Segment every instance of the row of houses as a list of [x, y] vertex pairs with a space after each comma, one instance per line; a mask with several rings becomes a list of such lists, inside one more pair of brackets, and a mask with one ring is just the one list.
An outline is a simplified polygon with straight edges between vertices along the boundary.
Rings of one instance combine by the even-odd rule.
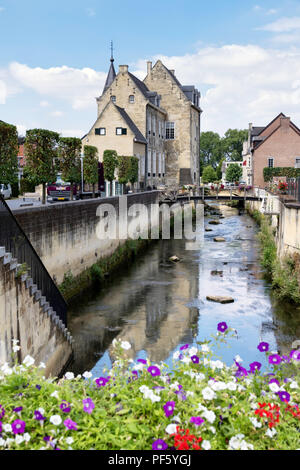
[[233, 163], [239, 164], [243, 170], [242, 180], [248, 185], [263, 188], [266, 186], [263, 173], [264, 168], [287, 167], [296, 168], [300, 168], [300, 129], [292, 122], [290, 118], [281, 113], [265, 126], [255, 126], [251, 123], [249, 124], [248, 139], [243, 146], [242, 160], [238, 162], [224, 162], [222, 170], [222, 179], [226, 180], [226, 170], [228, 166]]

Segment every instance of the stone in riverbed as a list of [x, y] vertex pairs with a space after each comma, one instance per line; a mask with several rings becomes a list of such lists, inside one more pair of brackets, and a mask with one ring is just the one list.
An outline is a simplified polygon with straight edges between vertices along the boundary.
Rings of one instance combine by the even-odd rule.
[[181, 260], [175, 255], [171, 257], [170, 256], [169, 261], [175, 262], [179, 262]]
[[235, 300], [231, 297], [223, 296], [207, 296], [206, 299], [210, 301], [219, 303], [224, 304], [233, 303], [234, 301]]
[[225, 238], [221, 237], [215, 237], [214, 240], [216, 242], [226, 242]]
[[209, 228], [205, 228], [205, 231], [208, 232], [212, 232], [213, 230]]
[[222, 223], [218, 220], [212, 220], [208, 222], [210, 223], [208, 224], [213, 225], [218, 225]]

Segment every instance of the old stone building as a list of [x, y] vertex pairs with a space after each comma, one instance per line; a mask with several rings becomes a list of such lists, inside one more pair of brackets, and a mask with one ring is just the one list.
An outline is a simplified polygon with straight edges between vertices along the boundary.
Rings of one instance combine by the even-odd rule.
[[243, 166], [247, 183], [254, 186], [264, 188], [266, 184], [264, 180], [263, 171], [265, 167], [273, 168], [274, 167], [300, 167], [300, 129], [291, 121], [290, 117], [286, 117], [282, 112], [275, 119], [270, 122], [267, 126], [259, 127], [249, 124], [248, 141], [244, 142], [243, 157]]
[[193, 86], [183, 87], [176, 77], [174, 72], [166, 68], [160, 60], [152, 67], [152, 63], [148, 62], [147, 76], [143, 82], [130, 72], [127, 65], [120, 65], [116, 75], [113, 56], [102, 95], [97, 98], [97, 119], [88, 133], [82, 139], [83, 145], [92, 145], [97, 147], [100, 161], [102, 161], [104, 150], [109, 149], [116, 150], [119, 155], [133, 155], [139, 158], [139, 188], [156, 187], [161, 184], [172, 185], [199, 184], [199, 164], [200, 118], [201, 114], [200, 101], [200, 92]]

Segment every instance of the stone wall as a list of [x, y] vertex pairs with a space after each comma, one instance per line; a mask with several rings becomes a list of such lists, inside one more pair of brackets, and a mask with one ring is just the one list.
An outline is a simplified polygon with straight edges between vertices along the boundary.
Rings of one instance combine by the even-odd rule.
[[55, 376], [59, 375], [72, 357], [72, 349], [70, 336], [67, 337], [65, 328], [60, 326], [55, 320], [52, 309], [42, 307], [40, 299], [36, 300], [28, 282], [26, 275], [20, 276], [16, 275], [16, 260], [10, 260], [9, 254], [5, 254], [1, 248], [0, 257], [0, 363], [11, 363], [12, 359], [12, 339], [19, 340], [19, 344], [22, 349], [17, 353], [19, 361], [23, 361], [27, 354], [35, 359], [35, 364], [39, 365], [40, 362], [44, 362], [46, 366], [44, 373], [47, 376]]
[[[91, 267], [99, 258], [111, 255], [125, 239], [101, 240], [97, 237], [96, 227], [100, 221], [97, 211], [105, 204], [109, 204], [116, 209], [117, 218], [119, 214], [119, 197], [94, 199], [49, 205], [43, 207], [29, 208], [14, 211], [15, 216], [51, 275], [58, 285], [62, 282], [66, 273], [71, 272], [73, 276], [77, 276], [86, 269]], [[134, 204], [144, 204], [147, 208], [158, 202], [159, 191], [139, 193], [126, 196], [128, 209]], [[145, 227], [149, 218], [141, 223]]]

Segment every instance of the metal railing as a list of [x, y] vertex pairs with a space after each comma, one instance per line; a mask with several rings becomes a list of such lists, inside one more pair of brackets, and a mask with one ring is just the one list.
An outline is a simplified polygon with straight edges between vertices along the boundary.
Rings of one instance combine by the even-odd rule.
[[34, 283], [61, 320], [67, 327], [67, 305], [62, 295], [32, 245], [11, 211], [0, 194], [0, 246], [4, 246], [7, 252], [11, 253], [14, 258], [16, 258], [18, 263], [26, 265], [25, 267]]
[[300, 202], [300, 178], [288, 178], [287, 181], [287, 186], [288, 184], [287, 191], [288, 195], [290, 196], [298, 202]]

